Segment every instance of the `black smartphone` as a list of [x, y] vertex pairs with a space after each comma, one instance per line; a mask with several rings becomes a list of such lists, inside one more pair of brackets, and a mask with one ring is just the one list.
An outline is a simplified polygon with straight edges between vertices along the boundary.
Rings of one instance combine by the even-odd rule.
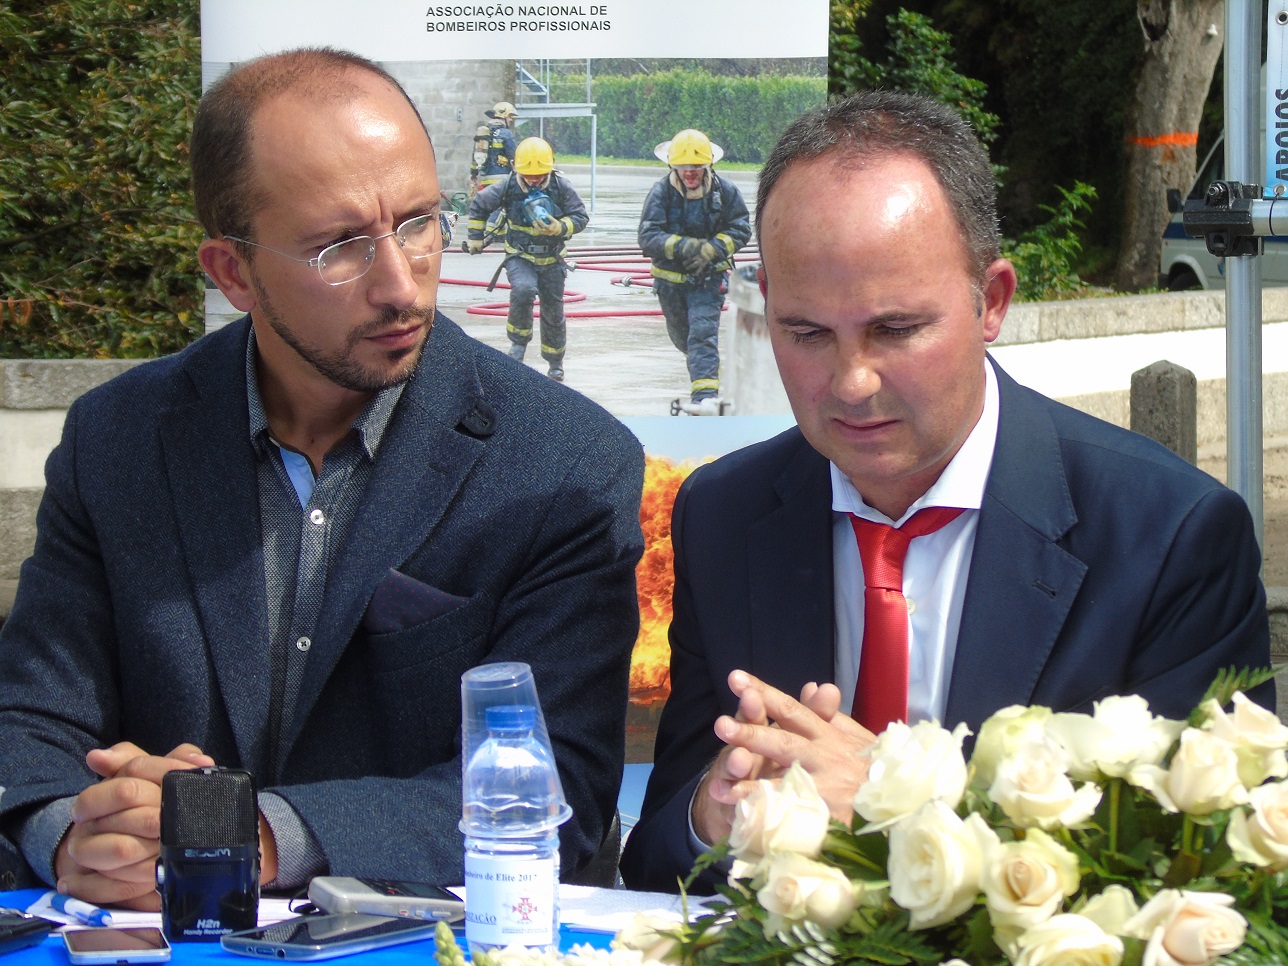
[[369, 878], [319, 876], [310, 881], [308, 891], [309, 899], [314, 905], [328, 913], [353, 912], [396, 917], [456, 922], [464, 917], [464, 902], [444, 887], [426, 884]]
[[119, 963], [155, 963], [168, 961], [171, 956], [171, 948], [162, 931], [156, 927], [96, 927], [64, 931], [62, 935], [71, 963], [77, 966], [114, 966]]
[[38, 944], [54, 929], [58, 927], [58, 923], [32, 915], [16, 909], [2, 908], [0, 912], [0, 953], [8, 952]]
[[254, 929], [241, 931], [222, 936], [220, 942], [224, 949], [237, 954], [289, 960], [321, 960], [413, 941], [433, 938], [436, 921], [348, 913], [302, 916]]

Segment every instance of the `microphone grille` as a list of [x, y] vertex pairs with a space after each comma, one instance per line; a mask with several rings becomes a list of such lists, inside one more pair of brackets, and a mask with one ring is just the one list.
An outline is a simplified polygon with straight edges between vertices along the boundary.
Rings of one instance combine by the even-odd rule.
[[213, 768], [169, 771], [163, 778], [161, 808], [161, 845], [180, 848], [205, 848], [238, 847], [258, 844], [258, 812], [252, 775], [244, 770]]

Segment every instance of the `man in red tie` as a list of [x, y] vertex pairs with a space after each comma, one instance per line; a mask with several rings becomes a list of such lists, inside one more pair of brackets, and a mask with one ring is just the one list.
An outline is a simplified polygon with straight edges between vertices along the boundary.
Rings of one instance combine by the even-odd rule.
[[1015, 268], [1000, 254], [994, 178], [986, 153], [956, 112], [918, 96], [872, 91], [805, 115], [786, 130], [761, 171], [756, 214], [769, 335], [798, 428], [696, 470], [676, 498], [672, 529], [676, 565], [670, 698], [661, 718], [650, 785], [620, 867], [629, 887], [673, 890], [701, 850], [728, 833], [734, 805], [758, 777], [776, 778], [795, 760], [812, 774], [836, 818], [849, 821], [855, 792], [866, 776], [865, 750], [890, 721], [931, 719], [975, 729], [995, 710], [1016, 703], [1084, 711], [1109, 693], [1140, 693], [1158, 714], [1184, 718], [1220, 667], [1269, 665], [1268, 625], [1253, 524], [1242, 499], [1168, 451], [1141, 437], [1055, 403], [1015, 383], [988, 356], [1017, 285]]

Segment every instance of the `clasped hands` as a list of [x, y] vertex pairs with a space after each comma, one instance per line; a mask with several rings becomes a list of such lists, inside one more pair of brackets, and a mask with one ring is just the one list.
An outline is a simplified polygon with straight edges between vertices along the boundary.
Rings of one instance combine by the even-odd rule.
[[[156, 863], [159, 853], [161, 789], [164, 775], [170, 771], [215, 765], [215, 761], [194, 744], [183, 743], [163, 756], [149, 755], [132, 742], [120, 742], [108, 748], [91, 750], [86, 757], [87, 766], [102, 779], [79, 794], [72, 804], [72, 824], [57, 849], [55, 864], [58, 891], [91, 902], [147, 911], [160, 910], [160, 897], [156, 890]], [[276, 876], [276, 850], [271, 831], [260, 815], [261, 881], [269, 882]]]
[[733, 670], [728, 677], [729, 687], [739, 700], [736, 716], [721, 715], [714, 724], [715, 733], [726, 746], [702, 780], [692, 802], [692, 826], [703, 841], [710, 845], [729, 834], [737, 802], [749, 794], [758, 779], [778, 779], [797, 760], [813, 778], [833, 817], [845, 823], [852, 821], [854, 794], [866, 779], [869, 763], [865, 753], [875, 741], [875, 736], [840, 710], [840, 692], [833, 684], [805, 684], [798, 701], [742, 670]]

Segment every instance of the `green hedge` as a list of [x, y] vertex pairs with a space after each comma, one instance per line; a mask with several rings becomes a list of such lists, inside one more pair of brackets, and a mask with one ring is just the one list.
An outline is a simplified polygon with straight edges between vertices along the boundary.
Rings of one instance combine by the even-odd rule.
[[177, 4], [170, 0], [53, 0], [47, 3], [0, 4], [0, 243], [0, 358], [152, 357], [180, 349], [200, 333], [202, 283], [195, 253], [203, 234], [194, 219], [188, 180], [188, 139], [200, 83], [197, 3]]
[[[684, 128], [699, 128], [724, 148], [727, 160], [760, 164], [783, 129], [803, 112], [825, 102], [826, 78], [791, 76], [734, 77], [713, 75], [703, 70], [672, 70], [658, 73], [593, 78], [592, 95], [598, 118], [598, 153], [617, 158], [652, 158], [654, 146]], [[590, 123], [588, 118], [546, 120], [547, 136], [558, 153], [590, 154]], [[579, 78], [565, 91], [554, 88], [553, 100], [581, 101], [585, 98], [585, 86]]]

